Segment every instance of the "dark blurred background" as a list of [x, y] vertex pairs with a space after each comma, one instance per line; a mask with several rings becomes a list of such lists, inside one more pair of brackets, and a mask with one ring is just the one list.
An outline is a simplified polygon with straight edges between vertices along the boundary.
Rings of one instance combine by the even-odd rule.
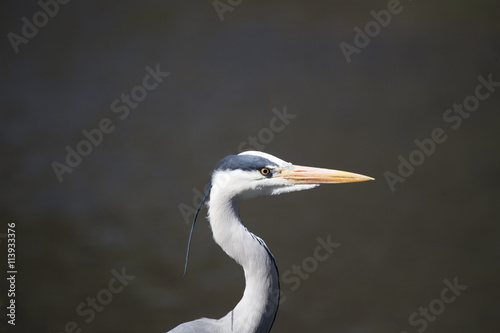
[[[16, 327], [7, 324], [5, 313], [8, 292], [2, 284], [0, 329], [16, 332], [165, 332], [180, 323], [200, 317], [222, 317], [239, 301], [245, 285], [242, 270], [215, 245], [203, 211], [195, 231], [187, 276], [181, 280], [192, 211], [215, 163], [225, 155], [238, 153], [238, 147], [252, 135], [262, 150], [298, 164], [352, 171], [376, 177], [374, 182], [330, 186], [277, 197], [261, 197], [243, 203], [241, 215], [247, 227], [265, 240], [275, 255], [282, 274], [310, 260], [320, 238], [342, 244], [327, 260], [307, 267], [310, 272], [298, 284], [282, 281], [283, 300], [272, 332], [495, 332], [499, 331], [499, 199], [500, 87], [480, 88], [482, 94], [490, 93], [456, 129], [442, 118], [446, 111], [475, 93], [479, 76], [500, 83], [500, 3], [496, 1], [402, 1], [386, 27], [371, 23], [371, 42], [350, 55], [349, 64], [339, 45], [344, 42], [354, 46], [355, 26], [363, 30], [377, 12], [388, 9], [388, 1], [230, 1], [215, 2], [223, 13], [218, 14], [212, 1], [148, 1], [75, 1], [50, 7], [51, 18], [36, 1], [3, 1], [1, 5], [1, 123], [1, 262], [6, 263], [7, 222], [16, 222], [17, 277], [16, 282]], [[413, 141], [428, 139], [435, 128], [442, 128], [448, 138], [423, 160], [410, 175], [390, 189], [385, 172], [398, 174], [399, 154], [406, 159], [418, 148]], [[440, 300], [447, 281], [452, 282], [467, 286], [449, 305]], [[87, 153], [71, 173], [66, 165], [67, 146]], [[289, 117], [279, 131], [270, 131], [270, 122], [285, 109]], [[95, 130], [105, 118], [114, 130], [100, 138]], [[90, 151], [83, 130], [90, 131], [99, 144]], [[122, 94], [133, 93], [139, 103], [122, 101]], [[150, 71], [161, 71], [156, 81], [146, 77]], [[35, 33], [29, 26], [35, 20], [40, 26]], [[432, 306], [427, 318], [418, 311]]]

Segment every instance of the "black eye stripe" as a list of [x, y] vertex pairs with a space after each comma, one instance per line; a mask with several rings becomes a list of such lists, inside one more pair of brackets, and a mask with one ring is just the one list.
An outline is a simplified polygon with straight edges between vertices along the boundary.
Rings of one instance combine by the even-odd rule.
[[259, 156], [249, 155], [229, 155], [222, 159], [217, 165], [216, 170], [238, 170], [248, 171], [257, 170], [259, 171], [267, 166], [277, 166], [277, 164], [265, 158]]

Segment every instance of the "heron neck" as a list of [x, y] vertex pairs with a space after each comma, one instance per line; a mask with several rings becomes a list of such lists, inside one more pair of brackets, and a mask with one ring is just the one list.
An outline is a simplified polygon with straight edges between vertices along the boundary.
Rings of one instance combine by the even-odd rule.
[[269, 332], [274, 321], [278, 308], [280, 292], [279, 287], [279, 273], [273, 255], [262, 240], [247, 230], [243, 225], [239, 216], [239, 202], [233, 198], [228, 200], [220, 199], [224, 196], [212, 195], [212, 199], [209, 204], [209, 217], [214, 239], [225, 252], [244, 268], [246, 287], [242, 298], [233, 310], [219, 320], [230, 320], [234, 332]]

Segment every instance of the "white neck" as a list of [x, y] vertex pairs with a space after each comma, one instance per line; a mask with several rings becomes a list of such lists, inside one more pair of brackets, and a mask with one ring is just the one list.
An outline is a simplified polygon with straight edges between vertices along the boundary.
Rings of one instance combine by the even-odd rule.
[[235, 308], [219, 321], [229, 321], [233, 332], [269, 332], [273, 323], [278, 309], [279, 297], [279, 279], [278, 270], [273, 256], [263, 241], [248, 231], [243, 225], [239, 217], [239, 207], [237, 199], [229, 199], [231, 196], [218, 192], [217, 186], [213, 186], [211, 195], [212, 199], [209, 204], [209, 217], [214, 239], [225, 252], [244, 268], [246, 287], [242, 298]]

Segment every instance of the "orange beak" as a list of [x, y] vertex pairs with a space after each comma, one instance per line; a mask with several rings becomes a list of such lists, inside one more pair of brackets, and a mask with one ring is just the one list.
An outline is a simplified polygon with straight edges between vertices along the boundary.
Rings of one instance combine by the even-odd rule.
[[283, 168], [279, 174], [274, 177], [280, 177], [286, 179], [295, 184], [328, 184], [347, 183], [374, 180], [374, 178], [354, 173], [336, 170], [293, 165], [288, 168]]

